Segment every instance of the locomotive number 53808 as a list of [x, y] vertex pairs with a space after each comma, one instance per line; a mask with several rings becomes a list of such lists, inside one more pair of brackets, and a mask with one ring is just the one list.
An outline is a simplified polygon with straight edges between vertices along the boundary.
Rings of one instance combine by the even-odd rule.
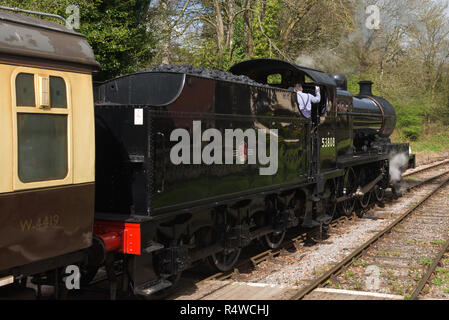
[[322, 138], [322, 146], [320, 147], [325, 148], [334, 148], [335, 146], [335, 138]]

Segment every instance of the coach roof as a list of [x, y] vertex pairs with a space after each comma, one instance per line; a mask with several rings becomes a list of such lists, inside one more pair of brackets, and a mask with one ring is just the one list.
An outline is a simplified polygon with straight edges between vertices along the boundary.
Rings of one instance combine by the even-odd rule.
[[6, 55], [49, 60], [53, 60], [83, 65], [97, 69], [100, 65], [95, 59], [94, 53], [86, 40], [85, 36], [57, 23], [52, 22], [21, 14], [12, 13], [0, 10], [0, 55]]

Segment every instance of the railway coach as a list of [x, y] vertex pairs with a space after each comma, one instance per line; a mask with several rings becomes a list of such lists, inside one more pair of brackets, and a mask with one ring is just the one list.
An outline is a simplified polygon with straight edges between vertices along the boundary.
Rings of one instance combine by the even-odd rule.
[[99, 67], [93, 53], [84, 36], [59, 24], [28, 16], [0, 10], [0, 143], [0, 286], [33, 276], [36, 283], [48, 283], [54, 285], [59, 278], [63, 267], [85, 260], [87, 248], [91, 247], [94, 217], [94, 185], [95, 153], [92, 72]]

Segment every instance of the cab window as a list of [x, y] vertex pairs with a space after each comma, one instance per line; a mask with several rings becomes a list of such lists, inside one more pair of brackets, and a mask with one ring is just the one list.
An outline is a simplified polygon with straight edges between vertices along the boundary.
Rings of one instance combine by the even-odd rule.
[[282, 75], [280, 74], [271, 74], [267, 76], [266, 84], [267, 83], [269, 85], [281, 85], [282, 83]]

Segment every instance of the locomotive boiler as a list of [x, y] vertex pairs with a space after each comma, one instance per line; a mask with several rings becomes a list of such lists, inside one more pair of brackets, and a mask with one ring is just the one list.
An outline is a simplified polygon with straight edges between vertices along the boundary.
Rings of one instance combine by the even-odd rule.
[[[386, 100], [380, 97], [373, 96], [372, 89], [373, 82], [369, 81], [360, 81], [360, 93], [353, 99], [353, 105], [338, 104], [338, 112], [342, 115], [347, 114], [353, 116], [354, 143], [354, 147], [358, 150], [368, 150], [371, 144], [377, 141], [387, 141], [395, 129], [396, 121], [396, 114], [393, 106]], [[347, 91], [347, 81], [345, 75], [339, 74], [332, 74], [330, 75], [336, 82], [337, 90]]]

